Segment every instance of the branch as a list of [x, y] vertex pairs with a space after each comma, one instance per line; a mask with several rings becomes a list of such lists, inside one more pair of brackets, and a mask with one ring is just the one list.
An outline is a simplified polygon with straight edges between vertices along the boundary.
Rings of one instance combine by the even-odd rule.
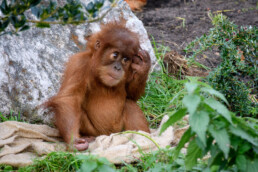
[[117, 4], [117, 2], [115, 2], [110, 6], [112, 7], [108, 9], [104, 14], [97, 18], [83, 21], [70, 21], [66, 22], [60, 21], [43, 21], [31, 20], [27, 20], [27, 22], [34, 23], [50, 24], [62, 24], [60, 25], [69, 24], [82, 24], [86, 22], [88, 23], [92, 23], [95, 22], [100, 21], [114, 8]]

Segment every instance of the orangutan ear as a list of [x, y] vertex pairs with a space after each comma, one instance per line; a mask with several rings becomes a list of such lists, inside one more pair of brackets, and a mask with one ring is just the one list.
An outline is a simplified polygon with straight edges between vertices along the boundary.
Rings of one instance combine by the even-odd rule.
[[97, 40], [95, 44], [95, 48], [96, 50], [100, 48], [101, 44], [99, 40]]

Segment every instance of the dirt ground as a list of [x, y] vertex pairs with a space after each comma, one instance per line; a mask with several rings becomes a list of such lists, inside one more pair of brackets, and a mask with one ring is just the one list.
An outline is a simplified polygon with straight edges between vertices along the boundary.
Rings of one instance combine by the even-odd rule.
[[[147, 0], [147, 5], [144, 7], [142, 12], [135, 12], [139, 19], [143, 21], [144, 25], [147, 30], [149, 35], [154, 37], [156, 42], [166, 46], [170, 47], [171, 50], [175, 50], [180, 54], [184, 55], [183, 50], [188, 43], [207, 32], [212, 26], [211, 22], [207, 14], [208, 10], [211, 10], [211, 12], [215, 13], [219, 11], [224, 11], [223, 14], [229, 17], [230, 20], [235, 22], [235, 24], [240, 25], [249, 25], [258, 26], [258, 0]], [[217, 66], [220, 62], [219, 57], [214, 54], [215, 53], [207, 53], [208, 59], [199, 59], [199, 61], [207, 66], [212, 68]]]

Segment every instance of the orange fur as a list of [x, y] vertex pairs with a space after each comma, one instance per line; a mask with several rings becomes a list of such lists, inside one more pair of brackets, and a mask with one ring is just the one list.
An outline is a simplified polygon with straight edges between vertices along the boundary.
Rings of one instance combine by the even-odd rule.
[[104, 134], [108, 135], [115, 132], [119, 132], [125, 130], [141, 130], [149, 132], [148, 124], [143, 113], [138, 106], [136, 102], [144, 92], [145, 85], [150, 67], [150, 58], [147, 52], [141, 49], [139, 43], [138, 36], [134, 33], [125, 28], [123, 24], [115, 23], [110, 23], [103, 26], [100, 32], [94, 34], [89, 38], [86, 50], [87, 51], [73, 55], [68, 62], [64, 74], [62, 83], [59, 92], [46, 103], [47, 107], [52, 108], [55, 114], [55, 123], [61, 134], [66, 142], [78, 150], [86, 150], [88, 145], [87, 140], [82, 137], [98, 136]]

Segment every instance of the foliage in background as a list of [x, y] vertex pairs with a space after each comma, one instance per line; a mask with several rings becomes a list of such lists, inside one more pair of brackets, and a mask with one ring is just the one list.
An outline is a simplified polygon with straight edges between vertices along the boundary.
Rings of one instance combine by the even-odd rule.
[[[86, 5], [82, 4], [79, 0], [65, 0], [68, 2], [62, 6], [61, 5], [57, 5], [57, 1], [27, 0], [14, 0], [6, 1], [8, 0], [3, 0], [0, 6], [0, 14], [3, 13], [0, 16], [0, 35], [7, 34], [12, 34], [29, 29], [31, 25], [28, 23], [34, 23], [36, 27], [44, 28], [45, 27], [50, 27], [51, 24], [81, 24], [87, 22], [94, 22], [102, 19], [118, 2], [118, 0], [109, 0], [112, 4], [108, 8], [105, 13], [101, 16], [99, 16], [100, 11], [104, 10], [103, 3], [104, 5], [104, 0], [96, 0], [92, 1]], [[27, 15], [27, 13], [32, 13], [38, 20], [31, 20]]]
[[139, 101], [139, 105], [146, 115], [148, 121], [151, 127], [157, 128], [161, 120], [165, 114], [171, 113], [182, 105], [182, 99], [185, 93], [183, 90], [183, 87], [186, 80], [177, 80], [168, 75], [167, 69], [165, 67], [163, 63], [164, 56], [168, 50], [169, 51], [168, 47], [155, 45], [157, 44], [153, 40], [152, 44], [154, 48], [155, 53], [157, 60], [157, 65], [162, 69], [159, 71], [154, 71], [150, 74], [145, 90], [145, 95], [141, 97]]
[[194, 60], [196, 56], [213, 47], [218, 47], [222, 61], [220, 65], [213, 71], [209, 75], [207, 79], [211, 86], [225, 95], [230, 105], [230, 109], [241, 116], [249, 116], [258, 117], [258, 105], [256, 99], [253, 103], [249, 98], [250, 92], [256, 96], [257, 96], [258, 76], [257, 59], [258, 55], [257, 51], [258, 47], [257, 41], [258, 35], [258, 30], [255, 26], [241, 27], [240, 28], [221, 14], [214, 16], [214, 17], [210, 14], [214, 28], [210, 29], [209, 33], [204, 35], [190, 43], [186, 48], [185, 51], [189, 53], [191, 52], [190, 60]]
[[255, 172], [255, 169], [258, 169], [258, 134], [257, 130], [258, 126], [258, 120], [252, 119], [256, 122], [246, 122], [244, 118], [237, 117], [231, 112], [219, 101], [223, 101], [226, 105], [228, 103], [223, 94], [213, 89], [207, 84], [200, 82], [193, 78], [192, 81], [185, 84], [185, 87], [188, 93], [183, 99], [184, 107], [175, 112], [162, 127], [161, 132], [171, 125], [180, 120], [187, 114], [189, 114], [189, 120], [190, 128], [185, 132], [176, 148], [173, 158], [177, 159], [181, 149], [189, 142], [185, 159], [186, 170], [191, 170], [196, 164], [198, 159], [208, 155], [209, 158], [206, 170], [217, 171], [234, 169], [237, 171]]

